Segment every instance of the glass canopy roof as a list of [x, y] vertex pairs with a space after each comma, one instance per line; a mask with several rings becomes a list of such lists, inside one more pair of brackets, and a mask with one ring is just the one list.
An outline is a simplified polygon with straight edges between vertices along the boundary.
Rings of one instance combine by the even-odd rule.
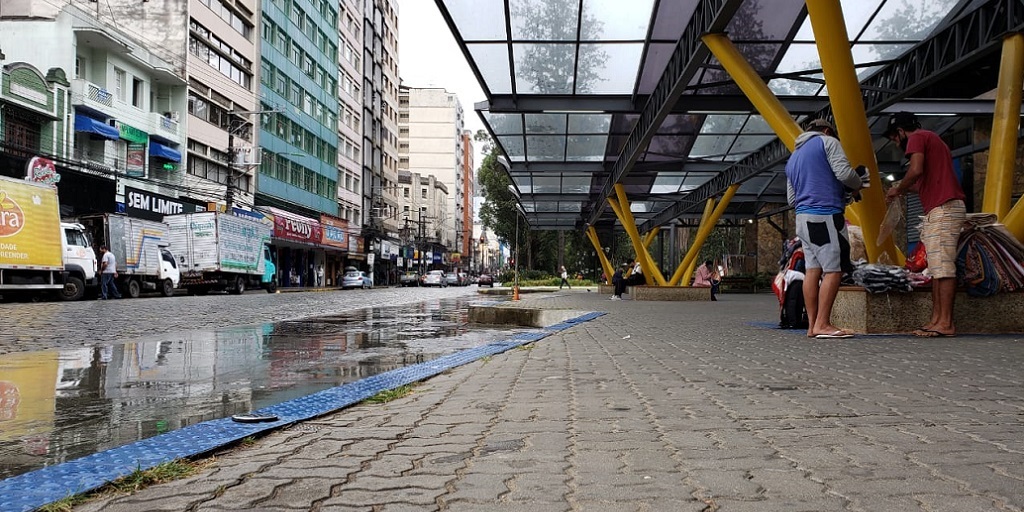
[[[627, 141], [700, 2], [694, 0], [436, 0], [489, 98], [476, 107], [510, 164], [510, 172], [532, 226], [539, 229], [577, 229], [605, 200], [600, 196]], [[777, 139], [763, 118], [757, 115], [712, 55], [704, 58], [676, 107], [657, 128], [649, 144], [639, 152], [635, 164], [618, 181], [625, 186], [638, 222], [652, 217], [753, 152]], [[815, 100], [791, 111], [798, 121], [827, 105], [827, 93], [804, 0], [736, 0], [739, 6], [725, 30], [740, 52], [780, 98]], [[855, 65], [862, 81], [933, 33], [940, 24], [978, 3], [966, 0], [841, 0]], [[785, 180], [776, 166], [744, 182], [729, 211], [750, 217], [766, 204], [785, 203]], [[610, 210], [604, 210], [602, 222], [615, 222]]]

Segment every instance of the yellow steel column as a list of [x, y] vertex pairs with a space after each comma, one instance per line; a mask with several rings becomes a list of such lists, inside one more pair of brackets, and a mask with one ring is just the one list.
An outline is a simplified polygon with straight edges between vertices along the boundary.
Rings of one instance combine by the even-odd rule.
[[644, 236], [643, 240], [643, 244], [645, 248], [650, 246], [654, 239], [656, 238], [660, 231], [661, 227], [660, 226], [654, 228]]
[[702, 221], [702, 225], [697, 234], [680, 267], [692, 273], [695, 268], [694, 264], [702, 246], [711, 232], [717, 224], [718, 220], [725, 211], [740, 185], [737, 183], [730, 186], [724, 193], [722, 198], [715, 207], [711, 215], [707, 220], [706, 226]]
[[902, 263], [891, 236], [879, 246], [877, 238], [886, 208], [862, 95], [855, 69], [840, 0], [807, 0], [808, 15], [810, 19], [838, 131], [842, 136], [841, 143], [852, 166], [864, 165], [868, 169], [871, 187], [861, 192], [862, 200], [850, 206], [856, 213], [863, 232], [866, 251], [870, 262], [878, 262], [884, 254], [888, 254], [889, 261]]
[[587, 236], [593, 245], [598, 256], [604, 273], [607, 279], [610, 283], [611, 278], [614, 273], [614, 269], [607, 257], [597, 235], [596, 230], [593, 226], [589, 226], [586, 231]]
[[[689, 252], [693, 250], [694, 245], [691, 243], [690, 247], [673, 274], [669, 282], [669, 286], [679, 286], [684, 276], [688, 276], [688, 269], [683, 266], [683, 264]], [[715, 202], [715, 198], [711, 198], [706, 201], [705, 208], [702, 215], [700, 223], [698, 227], [698, 232], [704, 229], [714, 210]], [[685, 286], [688, 284], [688, 280], [681, 285]]]
[[982, 212], [995, 213], [1000, 220], [1004, 219], [1010, 210], [1014, 181], [1015, 162], [1020, 121], [1020, 111], [1024, 86], [1024, 34], [1017, 33], [1006, 37], [1003, 41], [1000, 67], [991, 136], [991, 141], [982, 208]]
[[[618, 209], [616, 212], [632, 242], [638, 260], [644, 273], [645, 280], [648, 285], [655, 284], [664, 287], [666, 283], [658, 268], [654, 264], [642, 241], [637, 229], [624, 188], [621, 184], [615, 184], [616, 197], [618, 198]], [[615, 204], [614, 198], [609, 198], [609, 204]]]
[[761, 78], [724, 34], [707, 34], [701, 38], [707, 46], [784, 144], [792, 151], [797, 137], [803, 132], [789, 113]]
[[1006, 227], [1015, 237], [1019, 241], [1024, 242], [1024, 197], [1022, 197], [1005, 217], [1004, 222]]

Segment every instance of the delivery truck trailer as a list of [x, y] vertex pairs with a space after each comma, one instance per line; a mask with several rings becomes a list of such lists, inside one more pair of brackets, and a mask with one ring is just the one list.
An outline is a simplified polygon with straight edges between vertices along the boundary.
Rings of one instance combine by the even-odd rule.
[[180, 280], [180, 273], [177, 260], [169, 249], [170, 242], [168, 225], [162, 222], [135, 218], [116, 214], [98, 214], [79, 217], [78, 221], [86, 228], [97, 245], [106, 245], [115, 258], [117, 275], [116, 284], [125, 296], [137, 299], [143, 291], [158, 291], [165, 297], [173, 296]]
[[202, 295], [214, 290], [224, 290], [239, 295], [249, 288], [262, 288], [273, 294], [277, 288], [276, 268], [268, 246], [272, 232], [271, 226], [255, 220], [218, 212], [200, 212], [195, 213], [164, 216], [164, 222], [168, 224], [170, 232], [170, 249], [178, 258], [181, 275], [181, 286], [193, 294]]

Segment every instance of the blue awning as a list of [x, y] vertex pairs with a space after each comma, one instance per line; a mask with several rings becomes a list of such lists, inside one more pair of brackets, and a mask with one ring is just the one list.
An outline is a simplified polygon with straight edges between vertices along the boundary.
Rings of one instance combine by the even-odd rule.
[[178, 150], [151, 140], [149, 151], [150, 157], [154, 157], [164, 159], [173, 162], [181, 162], [181, 154]]
[[120, 136], [118, 129], [99, 120], [80, 114], [75, 114], [74, 126], [75, 132], [83, 132], [95, 134], [107, 139], [114, 140], [118, 140]]

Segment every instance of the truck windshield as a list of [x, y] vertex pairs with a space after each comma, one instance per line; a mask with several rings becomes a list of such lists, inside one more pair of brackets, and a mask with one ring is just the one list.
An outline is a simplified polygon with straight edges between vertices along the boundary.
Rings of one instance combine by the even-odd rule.
[[88, 247], [89, 244], [85, 236], [81, 231], [74, 229], [65, 229], [66, 245], [71, 246]]
[[169, 251], [165, 250], [161, 250], [161, 256], [164, 261], [169, 262], [172, 268], [177, 268], [177, 264], [173, 256]]

